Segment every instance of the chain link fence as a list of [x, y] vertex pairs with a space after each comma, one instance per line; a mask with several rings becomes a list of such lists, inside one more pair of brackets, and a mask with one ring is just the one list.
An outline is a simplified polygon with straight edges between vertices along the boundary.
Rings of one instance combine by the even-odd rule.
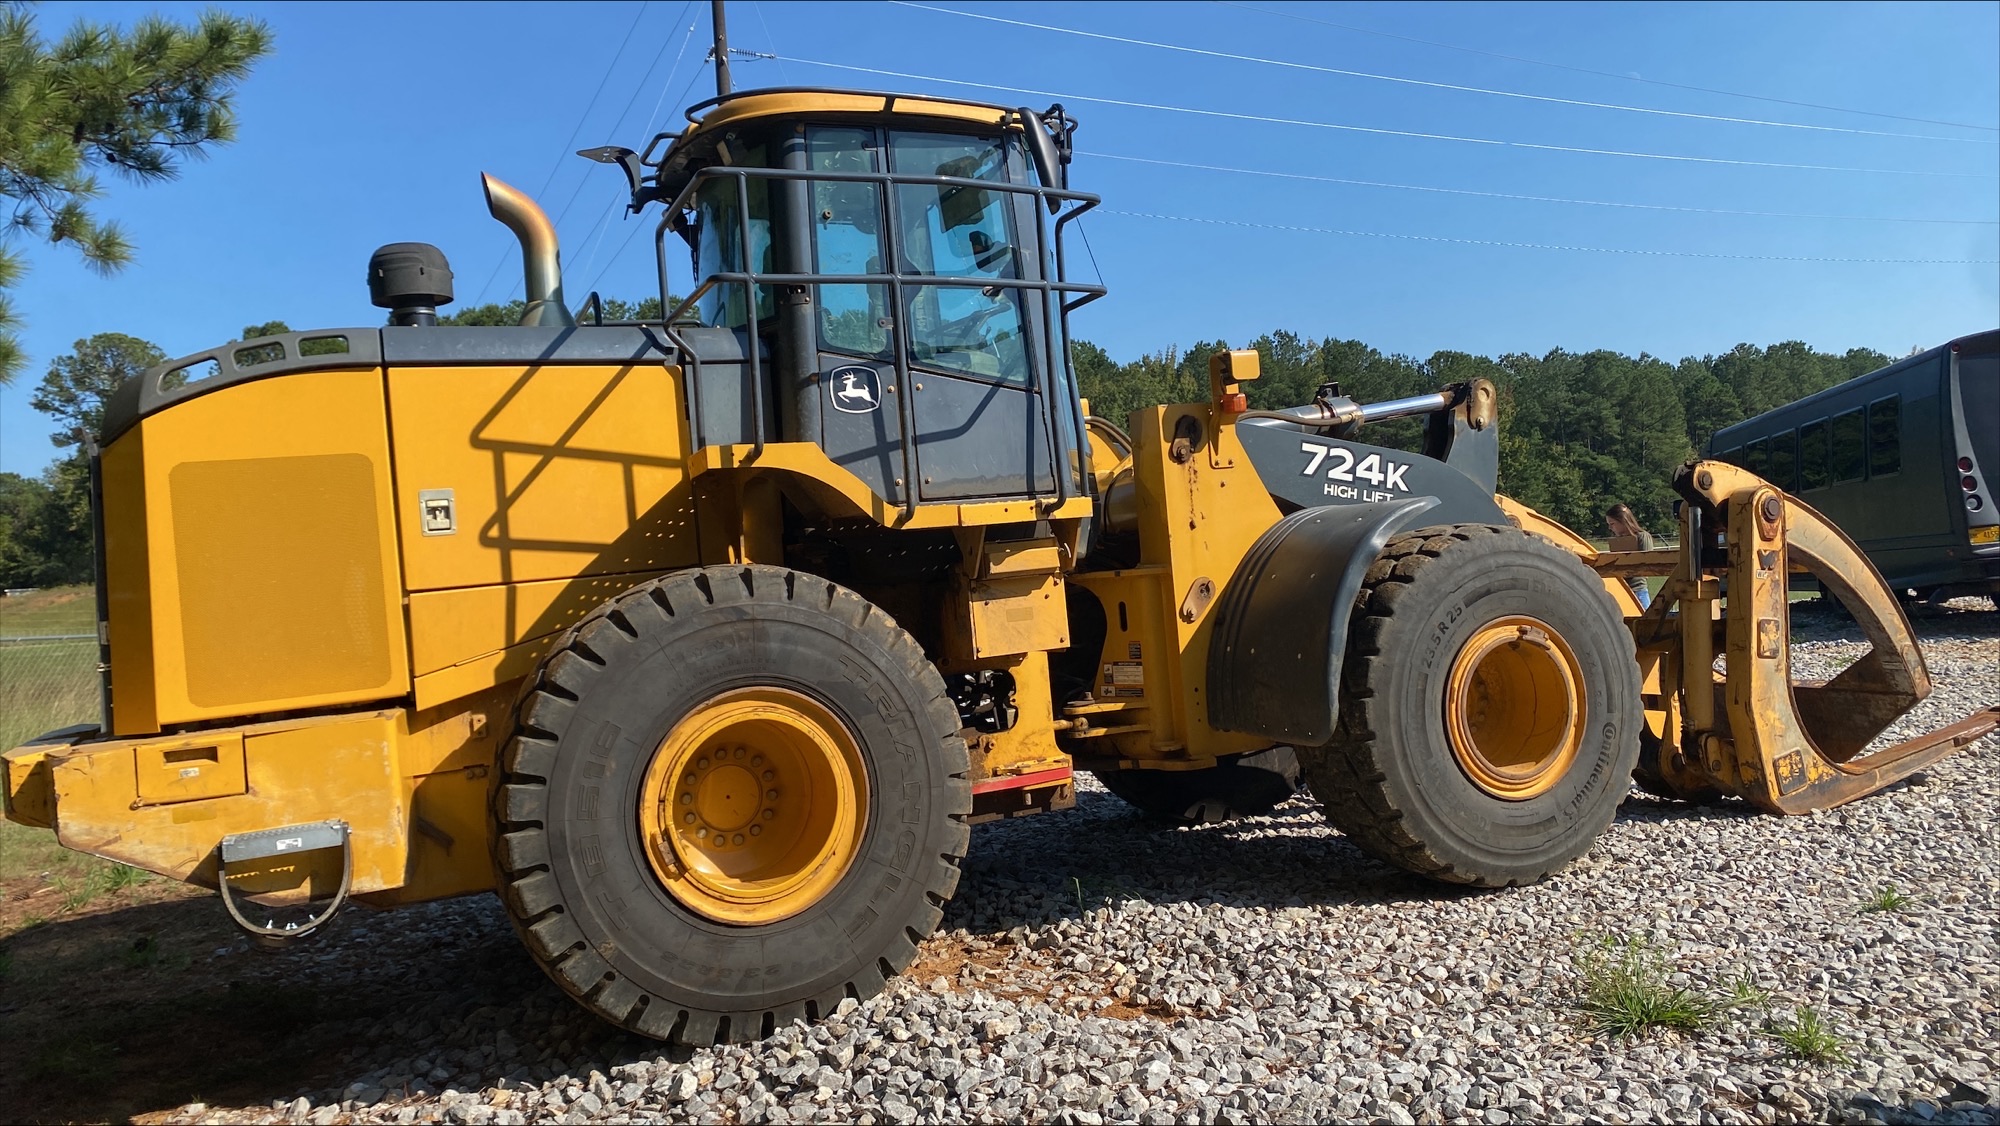
[[95, 591], [89, 585], [38, 590], [10, 590], [0, 597], [0, 751], [45, 732], [81, 723], [95, 723], [100, 717]]

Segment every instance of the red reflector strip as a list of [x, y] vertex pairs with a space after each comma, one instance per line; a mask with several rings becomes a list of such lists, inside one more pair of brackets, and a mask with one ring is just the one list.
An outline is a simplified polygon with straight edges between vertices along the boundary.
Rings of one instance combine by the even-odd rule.
[[1056, 768], [1024, 774], [984, 780], [973, 784], [972, 793], [978, 794], [1010, 789], [1022, 789], [1071, 780], [1072, 770], [1068, 765]]

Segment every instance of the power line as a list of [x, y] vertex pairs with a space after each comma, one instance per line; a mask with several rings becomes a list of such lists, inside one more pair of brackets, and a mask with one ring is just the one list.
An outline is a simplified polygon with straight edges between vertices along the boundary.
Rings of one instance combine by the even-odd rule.
[[[639, 232], [646, 229], [647, 225], [643, 222], [635, 224], [633, 229], [607, 262], [607, 264], [590, 283], [589, 290], [595, 290], [598, 284], [610, 271], [630, 245]], [[681, 103], [688, 92], [712, 64], [712, 59], [698, 67], [675, 100], [677, 104]]]
[[1375, 73], [1186, 46], [1018, 20], [933, 6], [908, 0], [888, 0], [892, 5], [966, 18], [1105, 41], [1331, 75], [1572, 106], [1718, 122], [1802, 130], [1961, 143], [2000, 144], [2000, 139], [1939, 136], [1788, 122], [1680, 111], [1532, 94]]
[[[666, 79], [661, 83], [659, 96], [641, 135], [643, 140], [650, 141], [653, 126], [657, 119], [660, 107], [664, 104], [667, 92], [677, 75], [697, 24], [690, 22]], [[621, 194], [600, 218], [595, 229], [597, 237], [580, 272], [588, 272], [602, 246], [612, 216], [627, 205], [627, 198]], [[685, 17], [688, 11], [685, 7], [681, 15]], [[596, 288], [593, 281], [591, 289]]]
[[[673, 41], [669, 35], [663, 38], [655, 56], [637, 82], [632, 93], [608, 132], [609, 136], [615, 137], [638, 97], [645, 87], [649, 78]], [[559, 212], [554, 225], [559, 229], [585, 187], [592, 182], [592, 178], [587, 174], [579, 178], [578, 184]], [[694, 0], [690, 0], [669, 26], [678, 25], [693, 7]], [[671, 84], [671, 75], [666, 82]]]
[[1078, 156], [1197, 170], [1335, 184], [1515, 200], [1617, 208], [1768, 218], [2000, 226], [2000, 220], [1927, 218], [1890, 216], [1864, 216], [1707, 208], [1690, 206], [1582, 199], [1373, 181], [1338, 177], [1211, 165], [1079, 150]]
[[1396, 33], [1352, 26], [1292, 12], [1275, 11], [1229, 0], [1214, 0], [1221, 5], [1320, 25], [1357, 33], [1385, 37], [1423, 45], [1596, 76], [1678, 89], [1812, 109], [1918, 123], [2000, 133], [2000, 127], [1964, 123], [1828, 105], [1621, 74], [1423, 39]]
[[1487, 145], [1499, 147], [1693, 163], [1812, 171], [1963, 178], [2000, 179], [1993, 174], [1915, 169], [1836, 166], [1616, 150], [1440, 134], [1203, 109], [978, 82], [786, 56], [786, 62], [916, 81], [930, 82], [1116, 106], [1186, 114], [1230, 120], [1298, 126], [1337, 131]]
[[1128, 211], [1099, 207], [1098, 214], [1254, 229], [1493, 247], [1600, 253], [1648, 257], [1669, 257], [1810, 263], [1964, 265], [1971, 264], [2000, 264], [2000, 259], [1969, 259], [1859, 258], [1755, 255], [1689, 251], [1618, 248], [1489, 240], [1403, 233], [1339, 229]]
[[[766, 36], [766, 42], [775, 48], [775, 37], [771, 32], [763, 14], [761, 4], [755, 0], [751, 0], [750, 6], [753, 13], [757, 18]], [[789, 74], [783, 70], [782, 61], [779, 68], [781, 81], [790, 84]]]
[[[637, 29], [651, 0], [643, 0], [632, 24], [621, 41], [611, 63], [605, 70], [597, 87], [552, 166], [536, 198], [545, 195], [561, 165], [562, 158], [567, 156], [584, 123], [601, 95], [610, 76]], [[504, 251], [475, 298], [475, 304], [482, 303], [488, 290], [507, 260], [508, 252]]]

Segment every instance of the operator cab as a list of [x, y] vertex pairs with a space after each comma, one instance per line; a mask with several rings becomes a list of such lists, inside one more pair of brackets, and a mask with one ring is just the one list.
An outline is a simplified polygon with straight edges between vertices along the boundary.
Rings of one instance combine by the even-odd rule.
[[1079, 439], [1082, 423], [1066, 340], [1066, 314], [1104, 291], [1062, 277], [1061, 232], [1097, 199], [1062, 187], [1072, 123], [1057, 106], [1046, 113], [898, 95], [787, 89], [732, 94], [693, 106], [686, 131], [657, 138], [644, 158], [619, 149], [586, 154], [624, 164], [634, 183], [634, 211], [657, 199], [668, 209], [656, 234], [662, 299], [676, 276], [694, 282], [667, 326], [686, 356], [694, 446], [812, 442], [892, 505], [1030, 498], [1058, 501], [1083, 493]]

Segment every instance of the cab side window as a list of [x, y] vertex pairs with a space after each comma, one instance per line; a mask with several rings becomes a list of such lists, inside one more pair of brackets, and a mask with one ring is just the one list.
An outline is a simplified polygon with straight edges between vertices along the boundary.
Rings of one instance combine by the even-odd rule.
[[[769, 272], [772, 268], [769, 180], [749, 176], [741, 192], [736, 177], [716, 174], [697, 190], [695, 205], [697, 225], [695, 277], [702, 280], [718, 272]], [[703, 325], [742, 329], [750, 321], [744, 285], [719, 282], [700, 298], [696, 306]], [[758, 320], [773, 315], [773, 296], [768, 286], [758, 286], [755, 305]], [[751, 167], [767, 167], [767, 152], [762, 144], [746, 150], [738, 163]], [[749, 215], [749, 256], [745, 257], [743, 211], [746, 202]]]
[[[899, 249], [905, 270], [916, 275], [991, 282], [983, 285], [915, 285], [908, 288], [907, 326], [912, 364], [1013, 384], [1028, 384], [1030, 372], [1023, 329], [1022, 292], [1003, 283], [1020, 277], [1009, 193], [968, 185], [903, 184], [897, 187]], [[893, 172], [1006, 183], [1007, 148], [1002, 140], [894, 131], [889, 137]]]

